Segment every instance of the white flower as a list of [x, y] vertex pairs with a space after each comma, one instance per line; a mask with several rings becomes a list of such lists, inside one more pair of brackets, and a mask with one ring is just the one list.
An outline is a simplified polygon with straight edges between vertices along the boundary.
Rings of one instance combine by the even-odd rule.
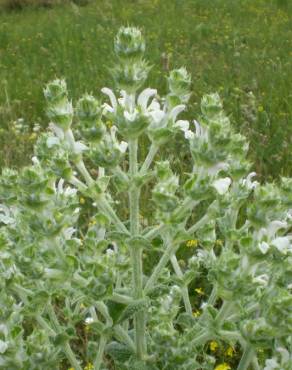
[[216, 176], [221, 170], [226, 171], [229, 169], [229, 164], [225, 162], [218, 162], [217, 164], [213, 166], [208, 168], [207, 173], [208, 171], [208, 175], [212, 176]]
[[228, 190], [231, 184], [231, 179], [228, 177], [220, 179], [214, 181], [212, 184], [212, 185], [220, 195], [221, 195], [225, 194]]
[[279, 230], [287, 227], [287, 222], [283, 221], [275, 220], [271, 222], [270, 222], [267, 229], [267, 234], [269, 238], [273, 238], [277, 232]]
[[195, 120], [193, 121], [195, 125], [195, 135], [197, 138], [201, 138], [205, 140], [206, 141], [208, 141], [208, 132], [207, 128], [203, 128], [202, 125], [200, 125], [198, 121]]
[[292, 360], [292, 354], [290, 355], [286, 348], [280, 347], [279, 347], [275, 350], [280, 353], [281, 357], [281, 359], [282, 363], [286, 363], [290, 360], [290, 356]]
[[252, 178], [256, 176], [256, 174], [255, 172], [251, 172], [246, 178], [241, 180], [241, 184], [249, 190], [252, 190], [256, 188], [259, 184], [257, 181], [252, 181]]
[[272, 245], [276, 247], [280, 253], [281, 253], [285, 255], [289, 252], [292, 253], [292, 246], [290, 242], [290, 238], [286, 236], [287, 237], [278, 237], [272, 241]]
[[75, 154], [80, 154], [84, 151], [88, 149], [88, 147], [84, 144], [82, 142], [78, 141], [79, 142], [74, 142], [74, 149], [73, 149]]
[[120, 148], [121, 153], [125, 153], [127, 149], [128, 145], [128, 143], [124, 141], [121, 141], [119, 145], [119, 150]]
[[85, 324], [88, 325], [92, 324], [94, 321], [95, 320], [91, 317], [87, 317], [85, 320]]
[[124, 113], [124, 115], [125, 119], [131, 122], [135, 121], [135, 119], [136, 119], [138, 115], [138, 111], [136, 110], [132, 111], [134, 112], [129, 112], [125, 110]]
[[39, 161], [37, 157], [35, 156], [33, 156], [32, 159], [31, 158], [33, 164], [35, 165], [39, 165], [40, 162]]
[[[49, 127], [52, 132], [61, 140], [65, 139], [64, 138], [64, 131], [59, 127], [53, 123], [51, 123], [53, 122], [49, 123]], [[47, 145], [49, 148], [48, 144]]]
[[117, 130], [116, 126], [112, 126], [110, 129], [110, 133], [112, 141], [120, 151], [121, 153], [125, 153], [127, 149], [129, 143], [122, 141], [119, 143], [116, 138], [116, 134]]
[[101, 92], [105, 94], [109, 97], [111, 103], [111, 107], [110, 105], [105, 103], [104, 106], [105, 110], [112, 113], [115, 113], [117, 109], [118, 104], [115, 95], [112, 90], [106, 87], [105, 87], [101, 89]]
[[64, 187], [64, 179], [61, 178], [57, 184], [57, 189], [55, 186], [55, 192], [59, 195], [64, 195], [66, 197], [70, 197], [74, 196], [77, 192], [77, 189], [72, 188], [68, 186], [65, 190]]
[[253, 283], [255, 283], [265, 287], [266, 286], [268, 285], [269, 278], [267, 274], [263, 274], [253, 278]]
[[8, 343], [2, 340], [0, 340], [0, 354], [1, 354], [5, 353], [8, 348]]
[[194, 133], [190, 130], [189, 129], [189, 121], [185, 120], [178, 120], [174, 125], [174, 127], [176, 127], [180, 129], [183, 132], [186, 139], [190, 139], [194, 137]]
[[72, 227], [68, 227], [70, 228], [65, 229], [63, 232], [65, 240], [69, 240], [71, 239], [73, 234], [75, 233], [76, 229]]
[[263, 241], [264, 242], [260, 242], [258, 245], [258, 246], [260, 250], [263, 254], [266, 254], [270, 247], [269, 244]]
[[47, 138], [46, 144], [49, 149], [53, 147], [54, 145], [58, 145], [60, 141], [58, 137], [54, 136], [51, 136]]
[[[142, 111], [142, 112], [146, 112], [149, 99], [157, 94], [157, 90], [156, 89], [146, 88], [146, 89], [142, 91], [138, 97], [137, 102], [137, 104], [141, 107]], [[150, 108], [151, 104], [149, 107]], [[152, 108], [154, 108], [153, 106]]]
[[276, 360], [272, 358], [273, 359], [270, 359], [266, 360], [264, 369], [262, 370], [270, 370], [279, 369], [279, 365], [280, 366]]
[[10, 211], [8, 207], [2, 204], [0, 204], [0, 223], [4, 223], [5, 225], [12, 224], [14, 221], [14, 219], [10, 217]]

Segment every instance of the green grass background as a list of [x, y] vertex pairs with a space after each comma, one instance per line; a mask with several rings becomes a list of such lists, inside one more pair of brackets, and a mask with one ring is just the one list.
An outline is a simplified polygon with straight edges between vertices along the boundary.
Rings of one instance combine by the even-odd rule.
[[[29, 162], [35, 135], [32, 131], [33, 124], [39, 123], [44, 130], [47, 124], [42, 90], [46, 82], [56, 77], [66, 78], [74, 102], [85, 90], [99, 96], [102, 86], [113, 86], [107, 67], [114, 63], [113, 48], [113, 38], [119, 27], [127, 24], [139, 26], [144, 32], [147, 43], [147, 58], [153, 66], [148, 83], [162, 94], [166, 91], [165, 73], [170, 69], [184, 65], [191, 72], [193, 79], [191, 106], [186, 116], [195, 118], [199, 111], [200, 98], [205, 93], [219, 91], [224, 101], [225, 108], [237, 130], [247, 135], [250, 141], [250, 157], [255, 163], [255, 169], [263, 178], [292, 175], [292, 8], [290, 1], [282, 0], [93, 0], [88, 6], [80, 7], [69, 3], [49, 9], [26, 8], [17, 12], [1, 11], [0, 16], [0, 166], [19, 166]], [[14, 122], [23, 118], [22, 128], [16, 130]], [[173, 150], [180, 150], [178, 142]], [[252, 90], [254, 98], [249, 97]]]

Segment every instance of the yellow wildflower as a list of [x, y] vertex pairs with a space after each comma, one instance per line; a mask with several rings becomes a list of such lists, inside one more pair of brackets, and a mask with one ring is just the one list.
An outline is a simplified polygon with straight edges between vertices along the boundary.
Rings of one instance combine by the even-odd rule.
[[94, 368], [93, 364], [92, 363], [88, 363], [85, 367], [84, 370], [93, 370]]
[[196, 310], [192, 313], [194, 317], [199, 317], [201, 313], [200, 312], [199, 310]]
[[218, 247], [222, 247], [223, 245], [223, 241], [221, 239], [217, 239], [215, 243], [216, 246]]
[[79, 200], [80, 204], [85, 204], [85, 200], [82, 196]]
[[88, 225], [90, 226], [88, 227], [94, 226], [96, 224], [96, 220], [91, 220]]
[[204, 295], [205, 294], [202, 288], [200, 287], [198, 288], [197, 289], [196, 287], [195, 292], [200, 295]]
[[37, 136], [36, 133], [31, 133], [29, 137], [29, 140], [33, 140], [36, 139]]
[[231, 346], [230, 346], [226, 349], [225, 354], [225, 355], [229, 357], [233, 357], [235, 352], [235, 349]]
[[222, 364], [217, 365], [214, 370], [231, 370], [231, 369], [230, 365], [226, 363], [222, 363]]
[[264, 107], [260, 105], [259, 107], [258, 105], [258, 112], [263, 112], [264, 111]]
[[72, 367], [71, 367], [67, 370], [76, 370]]
[[198, 240], [196, 239], [191, 239], [193, 240], [189, 240], [186, 242], [186, 246], [191, 248], [192, 247], [196, 248], [198, 245]]
[[217, 342], [215, 341], [211, 341], [209, 345], [211, 351], [214, 352], [218, 349], [219, 346]]

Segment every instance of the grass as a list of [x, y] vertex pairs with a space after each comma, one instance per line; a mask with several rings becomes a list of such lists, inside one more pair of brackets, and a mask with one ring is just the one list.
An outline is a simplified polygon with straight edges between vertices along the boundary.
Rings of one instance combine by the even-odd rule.
[[276, 177], [280, 175], [292, 175], [292, 73], [292, 5], [286, 0], [256, 0], [123, 0], [99, 1], [95, 0], [87, 7], [72, 5], [57, 6], [51, 9], [25, 9], [19, 12], [0, 12], [0, 167], [5, 165], [18, 166], [28, 162], [35, 137], [32, 128], [36, 122], [43, 128], [47, 125], [42, 89], [46, 82], [58, 76], [65, 76], [74, 102], [85, 91], [92, 92], [97, 95], [102, 87], [111, 83], [107, 67], [113, 64], [112, 45], [113, 38], [120, 25], [130, 24], [142, 27], [147, 41], [147, 58], [153, 66], [148, 85], [158, 88], [162, 95], [166, 90], [165, 75], [169, 69], [185, 65], [193, 77], [192, 109], [186, 115], [192, 117], [198, 113], [200, 97], [206, 92], [219, 91], [224, 100], [225, 107], [237, 129], [247, 135], [251, 143], [250, 156], [256, 163], [255, 168], [262, 177]]

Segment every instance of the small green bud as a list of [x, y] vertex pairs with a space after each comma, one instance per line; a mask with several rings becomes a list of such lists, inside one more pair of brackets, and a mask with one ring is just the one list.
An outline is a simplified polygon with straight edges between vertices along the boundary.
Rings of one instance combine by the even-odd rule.
[[150, 68], [147, 62], [141, 60], [141, 61], [127, 65], [117, 65], [112, 71], [113, 77], [115, 81], [118, 88], [124, 90], [128, 93], [133, 93], [137, 91], [144, 83], [147, 79]]
[[209, 118], [211, 118], [217, 115], [222, 111], [223, 107], [223, 106], [222, 102], [218, 93], [216, 93], [212, 94], [204, 95], [201, 101], [201, 110], [204, 115]]
[[102, 111], [101, 106], [99, 101], [91, 95], [86, 94], [81, 98], [80, 98], [77, 104], [76, 109], [76, 115], [79, 119], [80, 125], [79, 129], [83, 136], [90, 141], [96, 141], [100, 140], [103, 135], [105, 130], [103, 125], [100, 120], [101, 115]]
[[114, 49], [118, 57], [122, 59], [138, 59], [142, 57], [144, 53], [145, 49], [145, 43], [140, 30], [138, 28], [130, 27], [121, 27], [119, 30], [114, 42]]
[[76, 109], [76, 115], [82, 124], [83, 122], [87, 123], [93, 123], [97, 121], [101, 114], [101, 107], [99, 101], [92, 96], [93, 95], [86, 94], [81, 98], [80, 98], [77, 104]]
[[55, 81], [49, 82], [44, 90], [44, 95], [49, 104], [56, 104], [60, 103], [66, 98], [68, 93], [67, 90], [67, 86], [65, 80], [57, 79]]
[[168, 80], [169, 89], [172, 95], [176, 96], [179, 98], [180, 102], [186, 102], [189, 100], [190, 94], [191, 77], [189, 73], [187, 72], [186, 68], [182, 67], [183, 68], [172, 70], [170, 73]]
[[67, 101], [68, 102], [63, 102], [62, 104], [49, 106], [47, 113], [49, 118], [58, 126], [64, 130], [68, 130], [70, 127], [72, 122], [73, 116], [73, 107], [71, 102]]

